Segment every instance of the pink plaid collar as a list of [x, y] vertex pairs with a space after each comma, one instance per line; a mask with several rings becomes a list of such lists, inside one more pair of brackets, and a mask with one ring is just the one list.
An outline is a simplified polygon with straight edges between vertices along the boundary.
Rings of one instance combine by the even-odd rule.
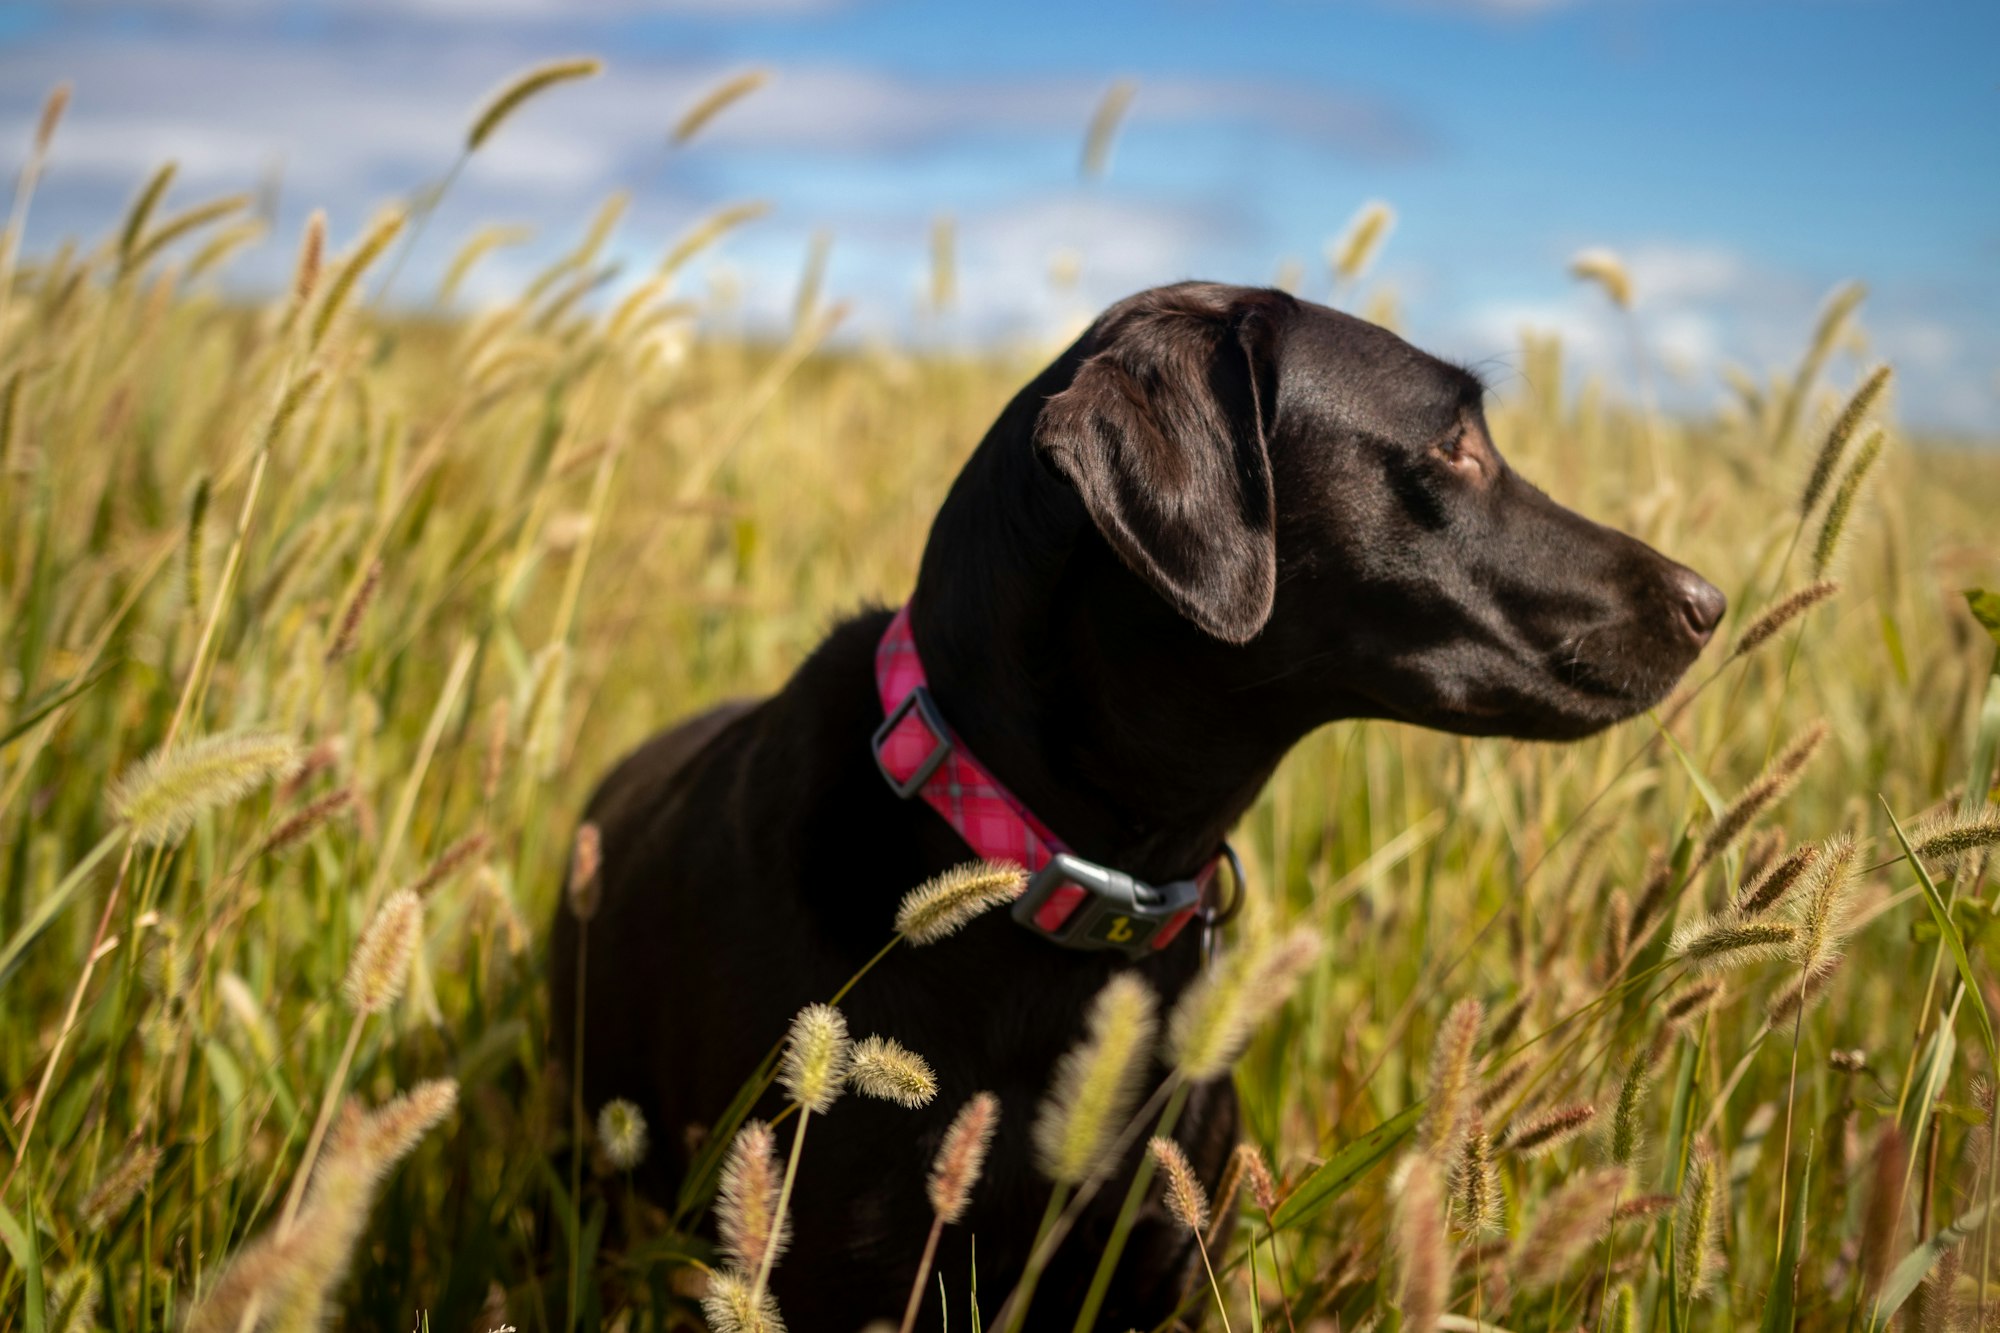
[[[895, 791], [905, 799], [919, 795], [953, 827], [980, 859], [1018, 863], [1034, 876], [1069, 847], [963, 747], [935, 707], [913, 637], [907, 603], [896, 614], [878, 645], [875, 676], [886, 719], [875, 740], [877, 763]], [[1072, 883], [1059, 883], [1039, 901], [1017, 905], [1016, 916], [1048, 936], [1058, 937], [1086, 900], [1086, 889]], [[1163, 950], [1201, 910], [1192, 905], [1167, 919], [1137, 949]], [[1221, 857], [1216, 857], [1196, 877], [1205, 901], [1213, 891]], [[1217, 925], [1225, 917], [1209, 916]]]
[[916, 650], [907, 603], [894, 617], [876, 652], [876, 678], [885, 716], [902, 715], [880, 743], [877, 753], [882, 770], [899, 784], [899, 795], [920, 795], [952, 825], [979, 858], [1020, 864], [1032, 875], [1068, 847], [965, 749], [929, 703], [926, 674]]

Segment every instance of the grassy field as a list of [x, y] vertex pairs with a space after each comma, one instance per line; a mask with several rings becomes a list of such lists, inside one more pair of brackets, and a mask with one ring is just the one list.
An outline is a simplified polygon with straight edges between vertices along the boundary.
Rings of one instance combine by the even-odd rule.
[[[839, 315], [807, 289], [790, 339], [747, 340], [680, 269], [723, 225], [697, 227], [646, 285], [599, 292], [615, 208], [512, 304], [478, 313], [380, 318], [371, 302], [405, 239], [393, 214], [360, 237], [302, 241], [297, 282], [257, 307], [219, 294], [230, 245], [256, 239], [246, 211], [174, 216], [151, 190], [107, 233], [0, 271], [0, 1330], [310, 1327], [328, 1310], [354, 1328], [696, 1328], [711, 1243], [630, 1192], [601, 1142], [573, 1189], [568, 1086], [545, 1066], [544, 942], [583, 795], [614, 757], [663, 723], [720, 697], [774, 687], [839, 615], [906, 594], [934, 505], [994, 413], [1049, 348], [961, 357], [825, 345]], [[1839, 296], [1795, 363], [1739, 382], [1730, 409], [1700, 420], [1640, 412], [1637, 385], [1564, 384], [1559, 346], [1530, 343], [1490, 412], [1501, 449], [1559, 498], [1689, 561], [1732, 595], [1732, 618], [1681, 694], [1653, 716], [1573, 747], [1458, 740], [1376, 723], [1333, 726], [1297, 749], [1239, 834], [1253, 886], [1242, 939], [1306, 924], [1325, 947], [1237, 1067], [1250, 1136], [1278, 1176], [1271, 1213], [1246, 1190], [1213, 1258], [1229, 1325], [1572, 1330], [1974, 1328], [2000, 1312], [1989, 1287], [1994, 988], [1996, 646], [1961, 590], [2000, 585], [2000, 453], [1929, 448], [1894, 429], [1893, 386], [1841, 419], [1866, 377], [1865, 308]], [[1841, 586], [1739, 656], [1744, 631], [1823, 574]], [[1819, 849], [1782, 901], [1732, 909], [1768, 868]], [[1921, 883], [1891, 817], [1925, 847]], [[945, 1272], [957, 1322], [972, 1275]]]

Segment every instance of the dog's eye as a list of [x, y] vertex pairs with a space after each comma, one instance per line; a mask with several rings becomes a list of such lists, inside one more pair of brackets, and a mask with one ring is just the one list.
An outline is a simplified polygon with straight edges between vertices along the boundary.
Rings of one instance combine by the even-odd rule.
[[1440, 440], [1432, 449], [1449, 467], [1474, 476], [1481, 472], [1481, 464], [1477, 448], [1469, 441], [1467, 431], [1455, 430]]

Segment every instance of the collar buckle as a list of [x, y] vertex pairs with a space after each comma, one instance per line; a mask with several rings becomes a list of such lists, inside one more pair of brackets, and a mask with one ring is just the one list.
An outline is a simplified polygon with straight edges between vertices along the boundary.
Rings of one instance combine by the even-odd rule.
[[[954, 744], [949, 730], [925, 686], [918, 684], [888, 714], [873, 736], [871, 744], [878, 767], [890, 787], [900, 799], [908, 800], [917, 795], [924, 785], [953, 752]], [[934, 741], [933, 747], [915, 765], [906, 777], [898, 777], [889, 755], [892, 746], [900, 747], [901, 738], [896, 737], [897, 729], [913, 712]]]
[[1115, 950], [1136, 958], [1166, 947], [1197, 913], [1203, 897], [1200, 880], [1187, 878], [1154, 887], [1121, 872], [1066, 852], [1058, 853], [1032, 877], [1026, 890], [1010, 910], [1014, 920], [1061, 946], [1087, 950]]

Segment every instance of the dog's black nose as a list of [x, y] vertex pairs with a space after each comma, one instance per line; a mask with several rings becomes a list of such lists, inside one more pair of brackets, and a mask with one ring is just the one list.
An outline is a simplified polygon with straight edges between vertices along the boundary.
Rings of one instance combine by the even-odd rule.
[[1705, 645], [1711, 637], [1727, 609], [1727, 599], [1721, 591], [1691, 571], [1683, 570], [1674, 577], [1674, 589], [1683, 624], [1698, 644]]

